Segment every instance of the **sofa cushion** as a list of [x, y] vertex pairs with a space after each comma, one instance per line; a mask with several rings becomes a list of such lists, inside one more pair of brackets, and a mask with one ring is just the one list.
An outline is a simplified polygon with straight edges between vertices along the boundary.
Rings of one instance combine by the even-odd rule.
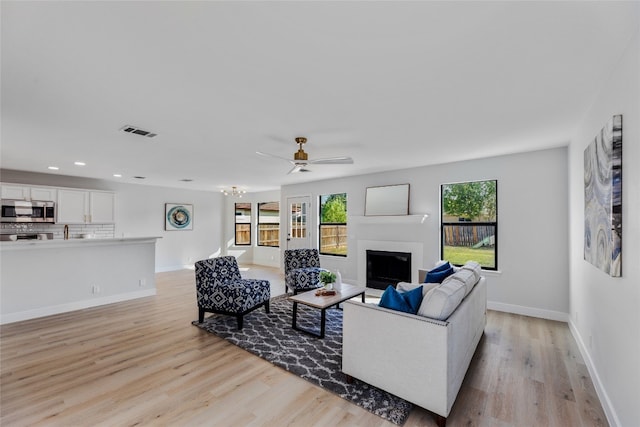
[[381, 307], [409, 313], [416, 314], [423, 299], [422, 290], [422, 285], [408, 292], [401, 292], [397, 290], [391, 285], [389, 285], [383, 294], [378, 305]]
[[466, 288], [465, 297], [471, 291], [480, 278], [480, 274], [481, 268], [477, 262], [469, 261], [452, 275], [443, 280], [443, 284], [447, 282], [456, 281], [462, 284]]
[[438, 283], [426, 283], [422, 284], [414, 283], [402, 282], [398, 282], [395, 289], [401, 292], [405, 292], [413, 290], [419, 287], [422, 287], [422, 291], [423, 297], [431, 290], [439, 285]]
[[417, 314], [439, 320], [446, 320], [458, 306], [466, 294], [466, 286], [457, 280], [453, 280], [441, 284], [430, 291], [425, 296], [419, 309]]
[[440, 271], [434, 271], [435, 269], [430, 271], [426, 273], [425, 283], [440, 283], [449, 276], [455, 272], [451, 266], [450, 267]]
[[479, 263], [475, 261], [467, 261], [463, 267], [460, 268], [462, 269], [472, 270], [477, 277], [478, 281], [479, 280], [481, 273], [481, 267]]

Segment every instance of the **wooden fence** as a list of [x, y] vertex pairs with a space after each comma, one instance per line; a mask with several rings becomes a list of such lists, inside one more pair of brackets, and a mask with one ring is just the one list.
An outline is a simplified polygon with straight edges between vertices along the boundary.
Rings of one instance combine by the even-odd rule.
[[[321, 232], [320, 252], [327, 253], [331, 253], [346, 254], [347, 244], [347, 225], [321, 225]], [[278, 247], [280, 235], [279, 228], [279, 224], [260, 224], [258, 229], [259, 237], [258, 244], [264, 246], [269, 246]], [[241, 245], [247, 245], [251, 244], [251, 224], [236, 224], [236, 244]], [[300, 235], [296, 235], [292, 237], [304, 238], [306, 234], [306, 229], [302, 228], [297, 230]]]
[[280, 229], [280, 224], [259, 224], [258, 227], [259, 236], [258, 237], [258, 245], [264, 246], [279, 247]]
[[[279, 247], [279, 224], [260, 224], [258, 229], [259, 237], [258, 244], [262, 246], [266, 246]], [[235, 244], [240, 245], [251, 245], [251, 224], [236, 224], [236, 229]]]
[[329, 253], [346, 254], [347, 246], [347, 225], [321, 225], [320, 253]]
[[443, 236], [445, 246], [459, 246], [468, 247], [493, 246], [495, 242], [495, 225], [483, 225], [458, 224], [454, 225], [443, 225]]
[[237, 223], [235, 230], [235, 245], [251, 245], [251, 224], [245, 224]]

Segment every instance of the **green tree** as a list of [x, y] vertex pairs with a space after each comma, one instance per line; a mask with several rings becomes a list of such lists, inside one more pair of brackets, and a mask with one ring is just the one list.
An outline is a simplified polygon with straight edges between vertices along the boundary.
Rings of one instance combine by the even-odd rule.
[[489, 220], [495, 220], [497, 213], [497, 190], [496, 186], [498, 181], [492, 180], [490, 181], [484, 181], [483, 183], [485, 187], [485, 214]]
[[347, 206], [346, 193], [341, 193], [339, 194], [333, 194], [326, 196], [321, 196], [321, 222], [326, 223], [347, 223]]
[[495, 197], [496, 192], [495, 181], [479, 181], [475, 182], [471, 182], [443, 185], [443, 209], [445, 214], [455, 216], [469, 220], [472, 220], [483, 214], [491, 218], [495, 218], [495, 208], [496, 204]]

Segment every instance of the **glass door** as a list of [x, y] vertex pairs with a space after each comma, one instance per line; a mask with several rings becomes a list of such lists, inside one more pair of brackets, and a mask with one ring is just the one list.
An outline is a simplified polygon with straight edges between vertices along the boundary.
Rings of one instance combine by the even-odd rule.
[[310, 207], [310, 196], [303, 196], [301, 197], [293, 197], [287, 199], [288, 212], [287, 249], [295, 249], [310, 248], [310, 240], [308, 218]]

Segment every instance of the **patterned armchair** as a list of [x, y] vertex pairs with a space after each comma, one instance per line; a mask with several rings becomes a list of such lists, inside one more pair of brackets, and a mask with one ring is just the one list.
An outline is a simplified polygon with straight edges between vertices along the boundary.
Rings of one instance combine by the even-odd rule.
[[242, 279], [235, 257], [231, 256], [201, 260], [195, 263], [195, 272], [197, 296], [197, 302], [199, 310], [199, 322], [203, 323], [205, 312], [236, 316], [239, 331], [243, 326], [243, 316], [248, 313], [264, 305], [266, 312], [269, 313], [270, 285], [269, 280]]
[[319, 272], [327, 270], [320, 267], [320, 263], [319, 254], [317, 249], [294, 249], [290, 250], [285, 250], [284, 257], [285, 285], [285, 292], [290, 288], [296, 295], [299, 291], [303, 291], [317, 288], [321, 286], [319, 282]]

